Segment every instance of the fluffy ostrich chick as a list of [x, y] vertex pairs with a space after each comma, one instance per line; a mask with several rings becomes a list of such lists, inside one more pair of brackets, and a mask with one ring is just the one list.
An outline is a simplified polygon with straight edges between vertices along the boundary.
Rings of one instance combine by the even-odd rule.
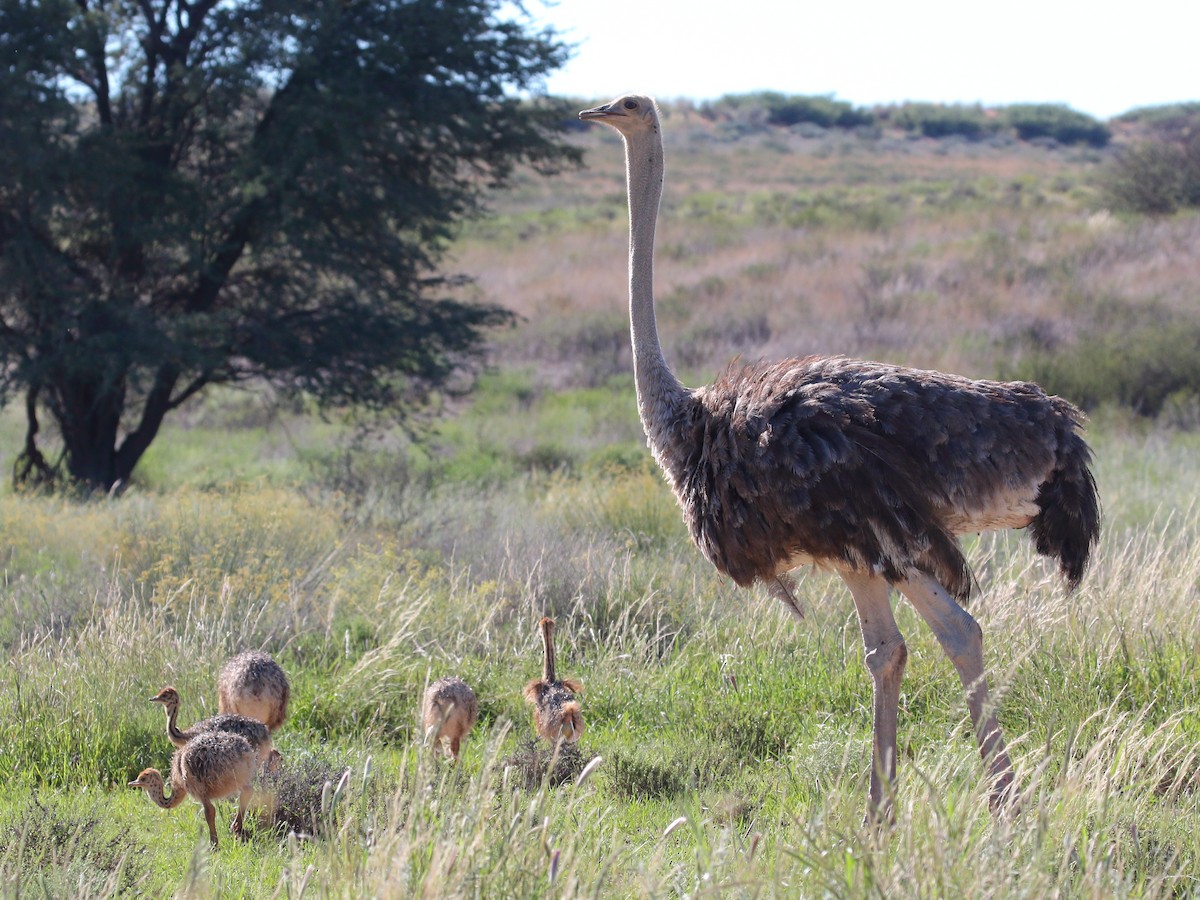
[[537, 733], [553, 745], [561, 740], [568, 743], [577, 742], [585, 729], [580, 706], [575, 695], [582, 693], [582, 685], [574, 679], [557, 679], [555, 669], [555, 653], [553, 639], [555, 624], [552, 618], [544, 617], [538, 622], [543, 644], [543, 678], [528, 682], [522, 694], [534, 708], [534, 722]]

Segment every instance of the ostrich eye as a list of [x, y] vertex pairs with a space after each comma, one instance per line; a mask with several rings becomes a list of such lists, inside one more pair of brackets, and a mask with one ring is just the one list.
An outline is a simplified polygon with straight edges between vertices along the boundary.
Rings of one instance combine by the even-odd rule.
[[630, 100], [626, 100], [623, 104], [624, 108], [628, 110], [632, 110], [637, 109], [638, 105], [636, 101]]

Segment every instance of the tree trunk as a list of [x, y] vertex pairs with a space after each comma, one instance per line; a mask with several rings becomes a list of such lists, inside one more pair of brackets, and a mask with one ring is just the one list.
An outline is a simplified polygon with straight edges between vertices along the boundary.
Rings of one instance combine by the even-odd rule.
[[[90, 492], [118, 492], [126, 486], [136, 466], [156, 436], [166, 415], [178, 403], [171, 396], [179, 377], [176, 367], [164, 365], [155, 374], [154, 382], [145, 399], [137, 427], [122, 436], [122, 419], [126, 412], [126, 376], [88, 381], [77, 378], [65, 378], [44, 390], [50, 397], [47, 407], [57, 423], [64, 443], [63, 465], [68, 481]], [[35, 440], [38, 428], [36, 402], [27, 404], [28, 425], [26, 447], [14, 473], [14, 480], [18, 485], [45, 481], [46, 466]]]
[[89, 491], [110, 491], [117, 482], [115, 447], [125, 403], [125, 380], [123, 375], [117, 378], [104, 378], [90, 382], [75, 378], [64, 379], [54, 386], [55, 401], [50, 404], [51, 411], [57, 420], [64, 444], [64, 462], [69, 481]]
[[138, 426], [125, 437], [115, 454], [115, 470], [118, 484], [126, 484], [138, 462], [155, 438], [167, 413], [206, 383], [205, 379], [198, 379], [177, 398], [171, 399], [180, 374], [175, 365], [163, 364], [156, 373], [154, 383], [146, 398]]

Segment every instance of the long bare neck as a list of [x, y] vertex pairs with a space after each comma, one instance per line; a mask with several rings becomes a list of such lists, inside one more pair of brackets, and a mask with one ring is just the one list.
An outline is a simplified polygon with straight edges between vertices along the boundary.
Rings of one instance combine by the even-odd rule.
[[175, 781], [173, 775], [170, 796], [166, 796], [164, 792], [164, 784], [160, 781], [153, 784], [143, 785], [143, 788], [152, 800], [163, 809], [171, 809], [182, 803], [188, 793]]
[[543, 680], [548, 683], [556, 682], [555, 665], [555, 656], [552, 632], [554, 623], [548, 618], [543, 618], [540, 623], [543, 645], [544, 663]]
[[630, 230], [630, 316], [632, 347], [639, 413], [645, 430], [656, 453], [661, 450], [667, 424], [678, 412], [687, 392], [668, 367], [659, 342], [654, 305], [653, 280], [653, 256], [656, 224], [662, 192], [664, 169], [663, 147], [660, 133], [656, 128], [625, 136]]
[[195, 735], [192, 731], [181, 731], [177, 726], [176, 722], [178, 710], [178, 704], [168, 703], [165, 707], [167, 719], [167, 730], [169, 738], [175, 746], [182, 746], [192, 739]]

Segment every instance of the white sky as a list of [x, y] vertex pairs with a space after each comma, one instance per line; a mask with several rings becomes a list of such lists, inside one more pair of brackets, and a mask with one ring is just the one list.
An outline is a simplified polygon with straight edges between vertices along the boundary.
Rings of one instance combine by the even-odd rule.
[[536, 23], [553, 25], [569, 43], [579, 44], [574, 59], [547, 80], [548, 93], [602, 102], [632, 90], [665, 100], [686, 97], [699, 100], [760, 89], [793, 94], [828, 94], [860, 106], [909, 100], [995, 104], [1054, 101], [1103, 119], [1139, 106], [1200, 99], [1200, 0], [874, 0], [557, 0], [525, 0], [525, 8]]

